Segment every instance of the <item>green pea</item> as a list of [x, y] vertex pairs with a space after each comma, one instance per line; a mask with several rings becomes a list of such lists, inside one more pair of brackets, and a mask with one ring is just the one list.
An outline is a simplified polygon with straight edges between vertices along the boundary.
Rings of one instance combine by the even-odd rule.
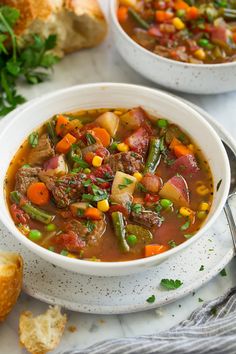
[[200, 40], [199, 38], [198, 44], [203, 47], [207, 47], [209, 44], [209, 40], [205, 38], [201, 38]]
[[114, 141], [110, 146], [111, 151], [112, 150], [116, 150], [118, 145], [118, 144], [119, 143]]
[[171, 200], [167, 199], [161, 199], [160, 201], [160, 205], [164, 208], [162, 209], [166, 209], [172, 206], [173, 204]]
[[129, 235], [128, 235], [126, 239], [128, 243], [130, 246], [134, 246], [136, 245], [138, 240], [137, 241], [137, 236], [133, 234]]
[[29, 237], [31, 240], [36, 242], [40, 240], [42, 236], [42, 234], [39, 230], [35, 229], [33, 231], [32, 229], [29, 233]]
[[47, 225], [46, 224], [45, 229], [49, 232], [51, 232], [56, 230], [56, 225], [52, 223], [51, 223]]
[[160, 128], [166, 128], [168, 125], [168, 121], [165, 119], [159, 119], [157, 122], [157, 126]]
[[87, 174], [91, 173], [91, 169], [87, 168], [86, 168], [82, 171], [86, 174]]
[[61, 255], [66, 256], [67, 256], [69, 252], [66, 250], [62, 250], [60, 253]]
[[205, 211], [201, 211], [197, 212], [197, 215], [198, 219], [202, 219], [206, 218], [207, 214]]
[[176, 15], [177, 17], [182, 18], [186, 15], [186, 11], [184, 9], [180, 9], [176, 11]]

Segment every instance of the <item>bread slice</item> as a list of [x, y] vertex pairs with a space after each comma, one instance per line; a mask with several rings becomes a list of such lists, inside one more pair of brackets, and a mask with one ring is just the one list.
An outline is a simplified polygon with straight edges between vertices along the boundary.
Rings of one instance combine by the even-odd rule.
[[6, 5], [14, 7], [20, 10], [21, 16], [15, 29], [16, 33], [22, 37], [27, 39], [30, 34], [37, 33], [46, 38], [50, 34], [57, 34], [57, 47], [54, 52], [61, 56], [67, 53], [73, 52], [83, 48], [92, 47], [99, 44], [105, 37], [107, 30], [107, 26], [106, 21], [97, 1], [98, 0], [11, 0], [2, 0], [0, 5]]
[[19, 324], [19, 328], [20, 342], [30, 353], [35, 354], [43, 354], [48, 352], [54, 350], [59, 343], [64, 331], [67, 320], [67, 316], [61, 314], [60, 307], [56, 306], [50, 306], [48, 310], [44, 314], [34, 317], [30, 311], [23, 312], [20, 316]]
[[15, 304], [17, 300], [21, 290], [22, 285], [23, 267], [23, 261], [20, 255], [13, 253], [4, 252], [0, 252], [0, 322], [4, 320]]

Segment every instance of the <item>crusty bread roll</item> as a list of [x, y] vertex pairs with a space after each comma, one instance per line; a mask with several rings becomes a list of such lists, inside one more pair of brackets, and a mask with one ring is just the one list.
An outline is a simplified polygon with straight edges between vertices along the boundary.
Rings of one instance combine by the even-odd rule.
[[17, 300], [21, 290], [22, 285], [23, 267], [23, 261], [20, 255], [13, 253], [4, 252], [0, 252], [0, 322], [4, 320], [15, 304]]
[[23, 312], [20, 317], [19, 324], [19, 328], [20, 342], [30, 353], [35, 354], [43, 354], [48, 352], [54, 350], [59, 343], [64, 331], [67, 320], [67, 316], [61, 314], [60, 308], [57, 306], [51, 307], [44, 314], [34, 317], [30, 311]]
[[92, 47], [100, 43], [105, 37], [107, 29], [107, 25], [103, 14], [98, 4], [97, 0], [12, 0], [2, 0], [0, 4], [11, 6], [20, 10], [21, 16], [15, 29], [16, 33], [21, 36], [27, 38], [27, 36], [33, 33], [37, 33], [46, 38], [50, 34], [57, 34], [57, 47], [55, 51], [59, 56], [85, 48]]

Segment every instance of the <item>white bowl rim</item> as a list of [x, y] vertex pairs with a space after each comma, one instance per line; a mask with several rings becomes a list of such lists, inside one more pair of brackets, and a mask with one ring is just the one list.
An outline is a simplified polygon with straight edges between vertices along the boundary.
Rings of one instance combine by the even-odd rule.
[[[218, 144], [218, 148], [221, 152], [224, 158], [222, 161], [225, 164], [220, 167], [225, 169], [225, 188], [220, 202], [210, 220], [207, 221], [193, 237], [187, 240], [176, 247], [154, 256], [150, 257], [127, 261], [103, 262], [97, 262], [70, 258], [50, 251], [25, 237], [22, 234], [13, 223], [2, 217], [0, 212], [0, 219], [3, 223], [14, 236], [29, 249], [33, 252], [39, 255], [42, 254], [48, 255], [58, 261], [62, 264], [74, 265], [78, 265], [78, 270], [79, 272], [79, 267], [88, 269], [87, 270], [96, 268], [97, 270], [109, 268], [115, 270], [126, 268], [130, 268], [138, 266], [146, 265], [155, 262], [155, 260], [161, 261], [161, 259], [169, 257], [182, 250], [190, 245], [202, 236], [202, 235], [214, 222], [221, 212], [222, 210], [228, 195], [230, 184], [230, 169], [229, 160], [220, 138], [216, 132], [206, 120], [202, 116], [202, 115], [189, 106], [183, 101], [178, 100], [178, 98], [162, 90], [150, 88], [145, 86], [122, 83], [100, 82], [102, 83], [83, 84], [61, 89], [54, 92], [43, 95], [30, 103], [26, 104], [25, 108], [20, 110], [19, 114], [21, 115], [31, 109], [31, 106], [39, 105], [48, 99], [52, 99], [58, 95], [88, 88], [96, 88], [100, 89], [113, 88], [129, 88], [135, 90], [144, 90], [148, 92], [158, 94], [159, 96], [167, 99], [187, 110], [191, 113], [198, 116], [198, 118], [201, 122], [214, 136]], [[5, 131], [9, 129], [19, 117], [16, 114], [4, 128], [0, 134], [0, 140], [4, 138]], [[5, 199], [4, 208], [9, 216], [9, 210]], [[2, 187], [4, 190], [4, 183]], [[45, 121], [49, 118], [47, 117]]]
[[117, 28], [120, 32], [123, 37], [131, 44], [139, 50], [140, 50], [151, 57], [155, 59], [155, 58], [168, 64], [176, 65], [184, 67], [196, 68], [205, 69], [211, 69], [221, 67], [221, 68], [226, 67], [231, 67], [236, 65], [236, 61], [224, 63], [202, 64], [187, 63], [180, 61], [175, 60], [168, 58], [163, 57], [150, 51], [138, 44], [133, 40], [130, 37], [123, 29], [119, 22], [117, 18], [116, 11], [115, 12], [117, 2], [118, 0], [110, 0], [110, 11], [112, 18], [113, 21]]

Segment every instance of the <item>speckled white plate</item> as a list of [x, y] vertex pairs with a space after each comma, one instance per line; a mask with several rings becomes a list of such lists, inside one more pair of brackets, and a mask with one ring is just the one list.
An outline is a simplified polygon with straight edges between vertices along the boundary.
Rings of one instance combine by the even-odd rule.
[[[176, 300], [195, 290], [214, 277], [232, 258], [234, 254], [231, 236], [225, 216], [223, 212], [216, 223], [200, 240], [189, 247], [179, 255], [178, 254], [157, 267], [139, 274], [121, 277], [93, 277], [70, 272], [54, 266], [38, 257], [16, 241], [14, 237], [0, 224], [0, 248], [21, 252], [25, 262], [24, 283], [24, 291], [31, 296], [51, 304], [58, 304], [71, 310], [89, 313], [104, 314], [117, 314], [140, 311], [158, 307]], [[196, 109], [209, 121], [223, 139], [236, 151], [236, 145], [233, 139], [229, 137], [227, 132], [204, 111], [192, 105]], [[179, 289], [171, 291], [162, 290], [159, 285], [162, 278], [180, 279], [184, 283]], [[146, 299], [154, 294], [156, 298], [155, 304], [146, 303]], [[232, 200], [232, 212], [236, 212], [236, 200]], [[204, 264], [204, 270], [199, 272], [200, 266]], [[12, 115], [16, 114], [15, 110]]]

